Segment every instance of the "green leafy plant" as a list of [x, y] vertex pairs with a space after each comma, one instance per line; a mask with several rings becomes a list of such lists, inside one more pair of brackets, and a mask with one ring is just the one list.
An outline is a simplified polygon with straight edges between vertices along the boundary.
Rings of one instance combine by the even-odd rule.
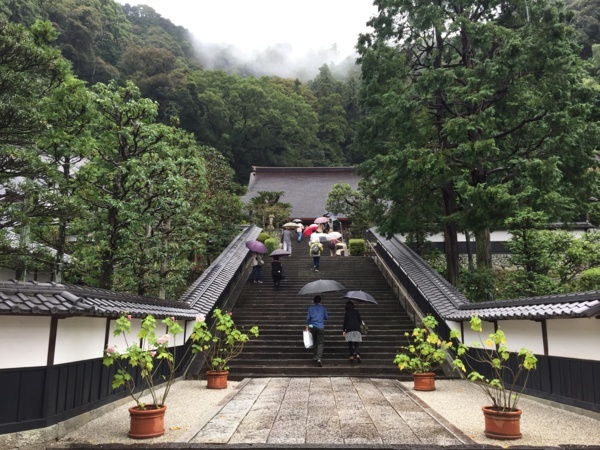
[[251, 327], [247, 334], [236, 328], [231, 312], [224, 312], [219, 309], [215, 309], [212, 315], [214, 323], [214, 329], [210, 339], [211, 343], [207, 355], [207, 365], [211, 370], [220, 371], [225, 371], [229, 369], [228, 365], [229, 361], [238, 356], [242, 351], [245, 344], [250, 340], [252, 336], [259, 337], [259, 328], [256, 326]]
[[[454, 366], [466, 372], [468, 368], [467, 378], [476, 383], [490, 400], [492, 409], [499, 411], [516, 411], [519, 400], [525, 387], [531, 370], [536, 369], [537, 359], [531, 350], [523, 348], [517, 353], [517, 359], [516, 368], [512, 368], [509, 363], [511, 353], [506, 344], [506, 337], [503, 331], [499, 329], [493, 333], [489, 334], [485, 340], [482, 336], [482, 322], [479, 317], [473, 316], [470, 321], [470, 328], [478, 333], [479, 340], [472, 345], [459, 344], [457, 348], [457, 357], [454, 361]], [[481, 365], [489, 367], [491, 376], [485, 376], [472, 367]]]
[[278, 240], [274, 238], [269, 238], [265, 240], [264, 243], [266, 245], [269, 252], [269, 253], [279, 248], [279, 240]]
[[257, 240], [264, 243], [266, 240], [270, 238], [270, 234], [264, 231], [262, 232], [261, 232], [257, 238]]
[[583, 291], [592, 290], [596, 290], [600, 289], [600, 268], [596, 267], [596, 268], [589, 269], [582, 272], [580, 277], [578, 283], [579, 290]]
[[[141, 321], [141, 327], [136, 340], [130, 344], [128, 337], [132, 328], [131, 315], [122, 315], [116, 322], [114, 336], [122, 335], [127, 348], [120, 352], [117, 345], [108, 346], [104, 353], [103, 364], [108, 367], [116, 363], [118, 369], [113, 378], [112, 388], [117, 389], [125, 385], [130, 394], [140, 409], [164, 407], [171, 386], [178, 370], [186, 355], [178, 359], [175, 353], [175, 346], [169, 348], [169, 342], [174, 342], [175, 336], [183, 332], [182, 326], [172, 316], [161, 320], [166, 327], [167, 332], [160, 336], [156, 336], [157, 321], [151, 314]], [[198, 315], [189, 339], [192, 343], [185, 351], [195, 353], [207, 350], [210, 346], [212, 336], [205, 323], [204, 316]], [[130, 373], [138, 368], [143, 385], [141, 390], [137, 389], [136, 380]], [[152, 406], [146, 404], [140, 400], [148, 392], [152, 399]], [[167, 370], [167, 375], [159, 375], [166, 364]], [[158, 393], [160, 388], [164, 388], [163, 393]]]
[[363, 239], [350, 239], [348, 243], [348, 247], [350, 252], [350, 255], [355, 256], [364, 256], [366, 249], [365, 240]]
[[[400, 370], [415, 373], [429, 373], [434, 371], [441, 367], [453, 345], [452, 342], [442, 340], [435, 331], [438, 322], [432, 315], [427, 315], [422, 320], [422, 326], [414, 328], [412, 334], [407, 332], [404, 336], [412, 336], [414, 342], [408, 345], [400, 347], [401, 353], [397, 354], [394, 360], [394, 364], [398, 365]], [[458, 338], [458, 332], [452, 329], [451, 334], [451, 338]]]

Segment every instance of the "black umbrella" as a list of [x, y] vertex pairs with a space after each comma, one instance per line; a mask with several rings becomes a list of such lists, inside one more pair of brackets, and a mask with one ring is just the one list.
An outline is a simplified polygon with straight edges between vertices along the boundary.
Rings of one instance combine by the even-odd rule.
[[290, 254], [291, 253], [287, 251], [282, 249], [277, 249], [275, 250], [268, 255], [272, 257], [275, 256], [289, 256]]
[[317, 280], [306, 284], [298, 293], [298, 295], [310, 295], [333, 291], [345, 290], [346, 288], [338, 282], [333, 280]]
[[373, 296], [363, 291], [359, 290], [360, 291], [349, 291], [343, 296], [346, 298], [355, 299], [361, 301], [377, 304], [379, 303], [374, 299], [374, 297]]

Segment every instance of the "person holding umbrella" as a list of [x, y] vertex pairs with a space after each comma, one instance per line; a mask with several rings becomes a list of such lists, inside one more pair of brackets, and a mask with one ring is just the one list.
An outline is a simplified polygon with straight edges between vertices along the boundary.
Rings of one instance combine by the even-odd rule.
[[274, 288], [277, 290], [279, 289], [280, 283], [282, 279], [283, 269], [281, 262], [279, 260], [279, 256], [273, 256], [273, 260], [271, 263], [271, 273], [274, 284]]
[[328, 313], [326, 308], [321, 303], [321, 295], [316, 295], [313, 300], [313, 304], [308, 309], [306, 320], [306, 330], [312, 334], [314, 344], [313, 347], [313, 358], [319, 367], [322, 367], [322, 358], [324, 343], [324, 321], [328, 319]]
[[262, 283], [262, 267], [264, 263], [263, 259], [262, 254], [254, 251], [251, 259], [252, 271], [252, 275], [253, 283]]
[[345, 312], [343, 324], [343, 335], [348, 345], [349, 353], [349, 362], [353, 362], [355, 359], [358, 363], [362, 363], [359, 353], [360, 342], [362, 342], [361, 328], [362, 320], [361, 316], [359, 312], [352, 301], [348, 300], [345, 307]]
[[283, 250], [287, 251], [291, 256], [291, 252], [292, 254], [291, 241], [292, 237], [291, 233], [288, 228], [284, 228], [282, 232], [281, 241], [283, 245]]

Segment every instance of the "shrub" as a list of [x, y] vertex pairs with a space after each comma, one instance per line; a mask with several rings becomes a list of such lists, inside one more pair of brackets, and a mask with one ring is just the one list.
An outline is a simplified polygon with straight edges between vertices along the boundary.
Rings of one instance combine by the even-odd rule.
[[589, 269], [581, 273], [580, 277], [578, 281], [579, 290], [583, 291], [592, 290], [600, 290], [600, 268], [599, 267], [595, 268]]
[[279, 242], [277, 239], [269, 237], [269, 238], [264, 241], [264, 243], [267, 247], [270, 253], [279, 248]]
[[260, 233], [256, 240], [261, 241], [259, 242], [265, 243], [266, 240], [270, 238], [270, 234], [264, 231]]
[[364, 256], [366, 248], [364, 239], [350, 239], [348, 245], [350, 255], [355, 256]]
[[461, 290], [468, 299], [472, 302], [491, 301], [495, 299], [496, 285], [496, 277], [493, 270], [487, 269], [477, 269], [472, 271], [468, 270], [461, 272]]

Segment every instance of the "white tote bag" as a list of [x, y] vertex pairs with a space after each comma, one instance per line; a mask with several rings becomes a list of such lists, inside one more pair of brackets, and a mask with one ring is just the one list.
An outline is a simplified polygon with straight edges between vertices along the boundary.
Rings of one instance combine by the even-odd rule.
[[313, 338], [311, 333], [309, 332], [311, 331], [304, 330], [303, 333], [303, 337], [305, 348], [312, 348], [313, 346]]

